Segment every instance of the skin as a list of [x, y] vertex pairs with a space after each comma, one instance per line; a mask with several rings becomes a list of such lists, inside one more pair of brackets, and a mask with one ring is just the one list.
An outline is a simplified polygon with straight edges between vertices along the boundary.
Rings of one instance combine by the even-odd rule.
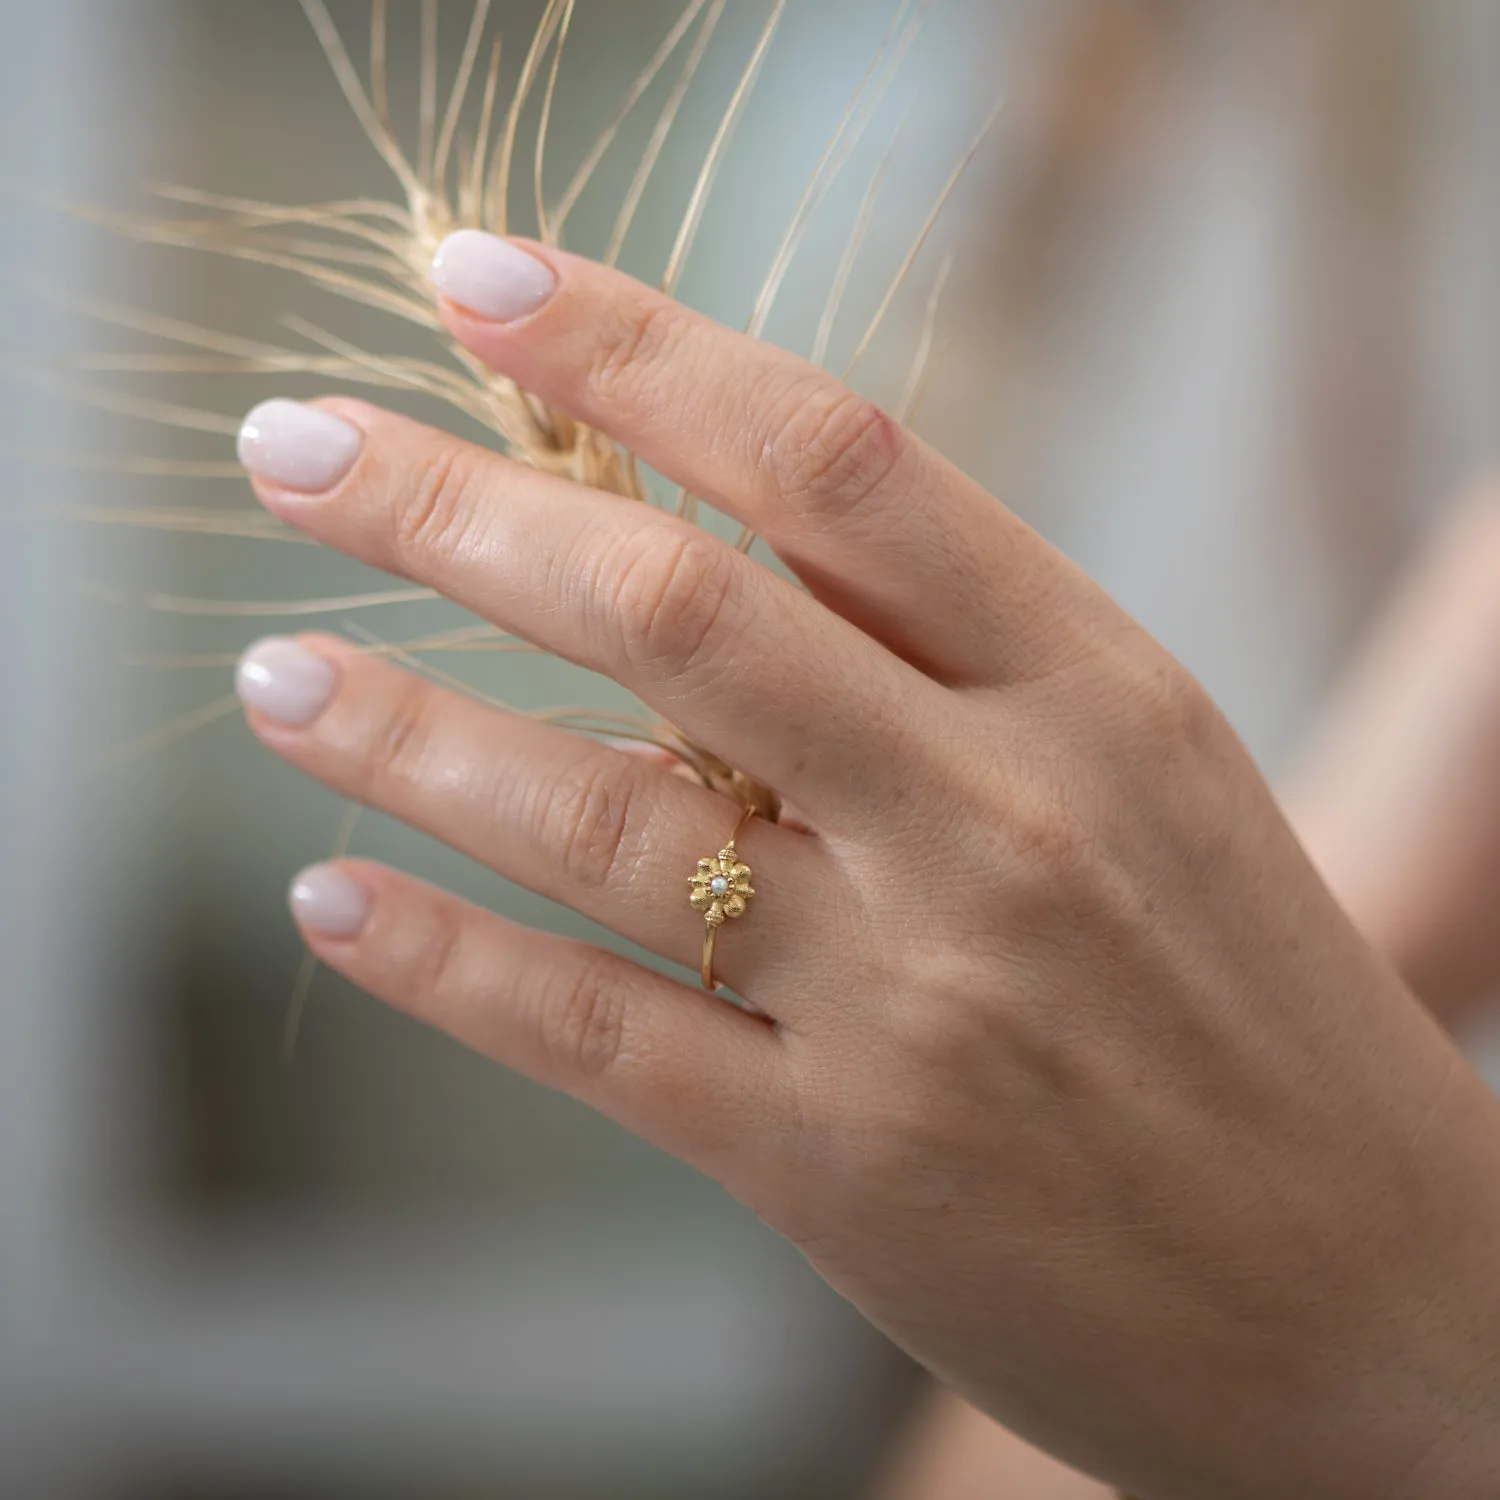
[[[1367, 946], [1314, 870], [1244, 749], [1189, 675], [1058, 553], [880, 410], [794, 358], [724, 331], [622, 276], [532, 245], [558, 275], [556, 294], [519, 324], [495, 324], [445, 305], [447, 327], [480, 358], [761, 533], [808, 586], [805, 593], [674, 518], [547, 477], [359, 402], [324, 402], [365, 433], [348, 477], [316, 496], [257, 482], [265, 505], [334, 548], [439, 590], [486, 619], [615, 678], [691, 735], [795, 802], [806, 831], [753, 823], [738, 842], [761, 894], [720, 940], [720, 975], [763, 1014], [753, 1015], [612, 955], [515, 926], [384, 868], [350, 861], [371, 909], [357, 936], [305, 935], [320, 960], [504, 1064], [572, 1094], [716, 1178], [796, 1243], [872, 1320], [978, 1407], [1072, 1464], [1155, 1500], [1491, 1496], [1500, 1477], [1500, 1108], [1393, 969]], [[686, 904], [686, 878], [735, 823], [733, 806], [644, 760], [474, 706], [328, 639], [313, 640], [341, 675], [332, 705], [306, 728], [251, 721], [271, 749], [345, 794], [380, 807], [681, 964], [697, 967], [702, 926]]]
[[1500, 722], [1500, 489], [1488, 488], [1458, 507], [1378, 625], [1283, 796], [1289, 813], [1325, 878], [1373, 944], [1386, 953], [1433, 1012], [1446, 1021], [1457, 1020], [1500, 990], [1500, 926], [1493, 910], [1500, 879]]
[[[1430, 1010], [1443, 1021], [1457, 1020], [1500, 989], [1500, 939], [1492, 907], [1500, 882], [1500, 657], [1500, 490], [1480, 491], [1447, 519], [1370, 634], [1286, 788], [1283, 802], [1307, 850], [1360, 930], [1391, 957]], [[894, 1452], [878, 1489], [879, 1500], [1108, 1500], [1108, 1488], [1030, 1447], [984, 1414], [942, 1391], [934, 1394]]]

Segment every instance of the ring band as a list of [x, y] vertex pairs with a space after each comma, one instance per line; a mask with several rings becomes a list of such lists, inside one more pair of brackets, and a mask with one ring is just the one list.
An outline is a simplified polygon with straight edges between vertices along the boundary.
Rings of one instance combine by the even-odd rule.
[[714, 857], [699, 859], [697, 872], [690, 878], [690, 904], [704, 915], [705, 929], [700, 977], [704, 989], [712, 993], [720, 988], [712, 973], [718, 931], [725, 921], [742, 917], [754, 893], [749, 866], [739, 861], [735, 846], [737, 839], [756, 813], [755, 807], [746, 807], [741, 813], [725, 846]]

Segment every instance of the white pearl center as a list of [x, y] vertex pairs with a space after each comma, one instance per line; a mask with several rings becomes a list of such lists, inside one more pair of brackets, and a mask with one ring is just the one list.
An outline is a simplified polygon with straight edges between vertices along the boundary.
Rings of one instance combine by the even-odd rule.
[[714, 876], [711, 882], [711, 890], [716, 895], [723, 895], [727, 893], [729, 889], [729, 881], [724, 875]]

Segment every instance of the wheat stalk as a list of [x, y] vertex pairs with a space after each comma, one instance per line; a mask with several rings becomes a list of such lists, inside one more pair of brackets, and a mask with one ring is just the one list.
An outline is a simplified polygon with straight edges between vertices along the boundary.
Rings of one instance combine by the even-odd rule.
[[[501, 42], [492, 42], [483, 68], [491, 0], [475, 0], [453, 83], [440, 99], [436, 0], [423, 0], [415, 149], [404, 148], [389, 105], [388, 7], [372, 0], [370, 62], [363, 77], [323, 0], [298, 0], [350, 107], [401, 190], [398, 201], [361, 198], [288, 206], [165, 184], [153, 189], [161, 199], [203, 212], [190, 217], [135, 217], [73, 206], [73, 211], [139, 241], [203, 251], [287, 271], [334, 295], [417, 325], [434, 337], [434, 359], [387, 356], [360, 349], [301, 319], [282, 323], [314, 349], [233, 336], [182, 320], [74, 298], [72, 305], [113, 326], [150, 335], [186, 352], [85, 355], [65, 373], [26, 371], [28, 378], [91, 405], [170, 427], [232, 435], [236, 417], [82, 382], [78, 374], [306, 374], [341, 383], [420, 392], [488, 429], [514, 458], [617, 495], [652, 503], [634, 457], [600, 432], [549, 408], [454, 344], [438, 322], [429, 267], [441, 240], [461, 226], [507, 232], [521, 123], [530, 104], [539, 111], [530, 186], [542, 240], [555, 245], [625, 125], [676, 57], [682, 62], [626, 189], [603, 259], [617, 261], [670, 133], [725, 11], [727, 0], [689, 0], [555, 202], [546, 193], [546, 149], [566, 42], [576, 20], [578, 0], [547, 0], [508, 100], [500, 101]], [[757, 295], [746, 331], [762, 334], [811, 222], [858, 147], [925, 21], [928, 4], [898, 0], [882, 43], [808, 181]], [[745, 113], [790, 1], [773, 0], [704, 154], [660, 281], [664, 290], [675, 291], [697, 238], [725, 153]], [[297, 535], [259, 512], [159, 505], [142, 508], [91, 507], [89, 520], [187, 533], [292, 541]], [[378, 607], [432, 598], [430, 591], [405, 589], [322, 601], [196, 601], [194, 613], [291, 617]], [[846, 374], [868, 353], [950, 195], [994, 122], [991, 117], [948, 181], [854, 349]], [[889, 151], [873, 177], [837, 270], [811, 354], [823, 361], [889, 165]], [[707, 784], [774, 814], [775, 796], [662, 724], [654, 740], [686, 758]], [[238, 477], [238, 465], [165, 459], [64, 460], [160, 477]], [[934, 282], [919, 347], [897, 411], [907, 417], [923, 389], [946, 266]], [[478, 121], [472, 145], [462, 140], [461, 124], [477, 95]], [[151, 609], [186, 614], [187, 604], [157, 595], [145, 601]], [[695, 516], [695, 498], [679, 493], [676, 509]]]
[[[665, 77], [671, 81], [627, 182], [601, 260], [618, 262], [672, 131], [720, 27], [728, 0], [688, 0], [559, 194], [547, 193], [547, 152], [567, 43], [588, 0], [547, 0], [508, 96], [501, 96], [502, 41], [489, 38], [490, 0], [473, 0], [462, 50], [446, 93], [440, 83], [437, 0], [420, 3], [416, 121], [410, 149], [392, 116], [387, 6], [372, 0], [369, 60], [362, 73], [322, 0], [298, 0], [344, 97], [400, 191], [391, 201], [366, 196], [290, 206], [173, 185], [155, 185], [154, 195], [177, 210], [172, 217], [129, 215], [66, 204], [70, 211], [143, 243], [193, 249], [287, 272], [334, 297], [378, 311], [431, 335], [430, 357], [391, 356], [360, 348], [303, 319], [281, 319], [292, 340], [247, 339], [184, 320], [95, 301], [58, 298], [104, 323], [158, 340], [171, 351], [76, 356], [61, 369], [19, 371], [25, 378], [93, 406], [177, 429], [233, 436], [238, 417], [96, 385], [81, 377], [139, 374], [313, 376], [340, 384], [419, 393], [486, 428], [509, 455], [534, 467], [640, 503], [655, 503], [634, 456], [603, 434], [549, 407], [454, 344], [439, 321], [429, 269], [439, 244], [459, 227], [507, 233], [521, 169], [517, 145], [530, 110], [536, 137], [527, 186], [542, 241], [559, 246], [579, 201], [598, 186], [621, 131]], [[927, 19], [928, 0], [895, 0], [886, 34], [808, 181], [756, 296], [746, 331], [762, 335], [817, 212], [854, 157]], [[704, 152], [660, 278], [662, 290], [675, 293], [699, 237], [728, 148], [744, 119], [791, 0], [771, 0]], [[775, 818], [776, 794], [648, 713], [617, 715], [571, 706], [534, 715], [578, 732], [638, 739], [676, 754], [706, 785]], [[160, 504], [144, 507], [95, 506], [77, 513], [86, 520], [185, 534], [280, 542], [306, 540], [258, 509]], [[154, 612], [203, 617], [302, 618], [431, 603], [432, 590], [404, 588], [307, 601], [200, 600], [155, 593], [138, 602]], [[381, 640], [364, 625], [350, 625], [367, 648], [473, 695], [476, 690], [432, 661], [438, 653], [533, 649], [485, 625], [399, 642]], [[899, 129], [870, 181], [838, 264], [810, 354], [824, 362], [898, 141]], [[857, 335], [846, 375], [866, 356], [913, 271], [939, 215], [995, 121], [991, 117], [948, 179], [872, 317]], [[128, 474], [205, 479], [240, 477], [234, 463], [129, 458], [63, 460]], [[151, 753], [233, 713], [233, 699], [215, 698], [115, 752], [114, 762]], [[898, 412], [906, 418], [921, 399], [947, 264], [935, 280]], [[205, 653], [136, 659], [159, 668], [223, 667], [232, 657]], [[292, 1043], [311, 970], [300, 980], [287, 1033]], [[679, 491], [675, 510], [696, 517], [697, 499]], [[341, 850], [353, 834], [352, 820], [339, 831]], [[738, 543], [747, 552], [756, 538], [746, 529]]]

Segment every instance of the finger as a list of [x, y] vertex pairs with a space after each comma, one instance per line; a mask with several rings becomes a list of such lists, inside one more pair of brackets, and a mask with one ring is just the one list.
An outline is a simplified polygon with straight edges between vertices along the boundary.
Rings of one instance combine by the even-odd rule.
[[1035, 670], [1049, 658], [1066, 605], [1087, 608], [1096, 594], [1077, 571], [986, 492], [869, 401], [802, 359], [723, 327], [617, 271], [554, 249], [465, 230], [445, 241], [433, 266], [447, 327], [471, 352], [546, 402], [611, 436], [676, 482], [761, 534], [819, 598], [896, 652], [945, 680], [989, 682]]
[[427, 584], [485, 618], [549, 650], [611, 676], [661, 712], [676, 728], [726, 761], [831, 821], [867, 819], [874, 789], [889, 783], [913, 697], [944, 698], [928, 680], [786, 582], [705, 532], [645, 505], [604, 496], [360, 402], [340, 399], [315, 408], [273, 401], [252, 412], [240, 447], [261, 498], [275, 513], [342, 551]]
[[581, 1100], [653, 1143], [726, 1181], [755, 1143], [769, 1142], [789, 1121], [788, 1078], [775, 1032], [766, 1023], [601, 949], [513, 924], [414, 879], [366, 862], [342, 861], [305, 871], [292, 886], [291, 905], [303, 937], [318, 959], [387, 1003], [444, 1032], [493, 1060]]
[[[237, 684], [250, 709], [250, 725], [270, 749], [348, 798], [385, 811], [534, 891], [573, 908], [638, 944], [696, 971], [701, 967], [704, 917], [690, 905], [689, 877], [728, 840], [740, 812], [730, 801], [653, 763], [521, 715], [496, 711], [326, 636], [297, 641], [273, 638], [251, 648], [242, 661]], [[718, 934], [715, 976], [774, 1015], [792, 977], [807, 979], [814, 945], [801, 941], [814, 895], [824, 907], [836, 899], [841, 877], [826, 849], [811, 839], [756, 820], [736, 844], [758, 881], [746, 911]]]

